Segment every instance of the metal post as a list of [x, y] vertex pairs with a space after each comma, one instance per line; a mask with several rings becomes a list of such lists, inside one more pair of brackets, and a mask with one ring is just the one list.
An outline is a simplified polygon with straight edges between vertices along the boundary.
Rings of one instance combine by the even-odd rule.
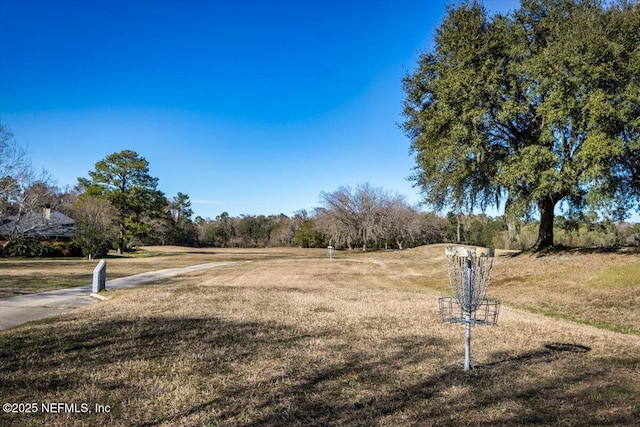
[[467, 250], [467, 286], [465, 302], [466, 306], [465, 313], [465, 324], [466, 328], [465, 341], [465, 353], [464, 370], [468, 372], [471, 368], [471, 322], [472, 296], [472, 252]]

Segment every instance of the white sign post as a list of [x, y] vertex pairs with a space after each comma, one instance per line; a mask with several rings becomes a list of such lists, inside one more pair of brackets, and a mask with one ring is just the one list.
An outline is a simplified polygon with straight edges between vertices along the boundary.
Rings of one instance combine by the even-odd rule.
[[92, 292], [97, 293], [106, 289], [106, 263], [103, 258], [98, 264], [95, 268], [93, 272], [93, 277]]

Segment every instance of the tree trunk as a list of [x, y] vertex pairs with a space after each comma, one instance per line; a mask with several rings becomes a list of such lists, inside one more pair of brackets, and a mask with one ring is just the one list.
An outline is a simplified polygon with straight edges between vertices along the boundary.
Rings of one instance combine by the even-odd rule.
[[553, 231], [554, 219], [554, 209], [558, 199], [552, 196], [549, 196], [542, 199], [537, 202], [541, 217], [538, 236], [535, 246], [535, 251], [539, 251], [554, 246], [554, 235]]
[[125, 226], [123, 221], [120, 225], [119, 235], [118, 242], [117, 254], [122, 255], [124, 252], [124, 246]]

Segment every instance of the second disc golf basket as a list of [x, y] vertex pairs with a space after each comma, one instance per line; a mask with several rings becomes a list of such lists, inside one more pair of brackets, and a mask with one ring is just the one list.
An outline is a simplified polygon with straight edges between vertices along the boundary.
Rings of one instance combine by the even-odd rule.
[[486, 325], [496, 325], [500, 306], [499, 301], [490, 301], [485, 298], [489, 283], [494, 253], [493, 249], [461, 247], [446, 247], [446, 263], [452, 297], [440, 297], [438, 301], [440, 317], [443, 321], [465, 324], [466, 331], [465, 340], [465, 352], [464, 369], [467, 371], [471, 369], [471, 324]]

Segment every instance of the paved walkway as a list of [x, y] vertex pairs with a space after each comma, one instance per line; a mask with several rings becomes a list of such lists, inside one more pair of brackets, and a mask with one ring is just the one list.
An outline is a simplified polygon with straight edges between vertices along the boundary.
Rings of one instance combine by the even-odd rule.
[[[0, 330], [5, 329], [31, 321], [41, 319], [46, 317], [71, 311], [75, 308], [94, 303], [95, 299], [90, 297], [92, 290], [92, 285], [62, 289], [35, 294], [30, 294], [7, 298], [0, 298]], [[171, 277], [190, 272], [218, 267], [241, 265], [247, 262], [215, 262], [179, 268], [165, 269], [106, 281], [106, 290], [128, 288], [138, 285]]]

